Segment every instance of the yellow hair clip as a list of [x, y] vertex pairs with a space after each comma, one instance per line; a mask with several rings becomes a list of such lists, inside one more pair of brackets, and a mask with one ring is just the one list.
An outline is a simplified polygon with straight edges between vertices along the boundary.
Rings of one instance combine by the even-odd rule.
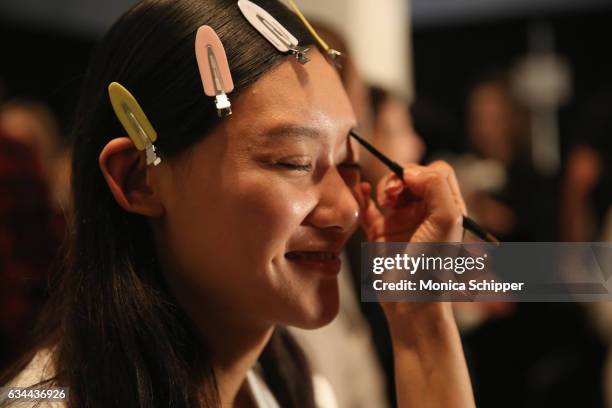
[[315, 39], [319, 45], [327, 54], [333, 62], [337, 65], [339, 65], [339, 59], [343, 56], [341, 52], [330, 47], [318, 34], [300, 10], [294, 0], [287, 0], [289, 4], [298, 17], [310, 33]]
[[112, 82], [108, 88], [109, 95], [114, 112], [133, 143], [138, 150], [146, 152], [146, 159], [147, 165], [158, 165], [162, 162], [153, 144], [157, 138], [157, 134], [155, 130], [135, 98], [127, 89], [117, 82]]

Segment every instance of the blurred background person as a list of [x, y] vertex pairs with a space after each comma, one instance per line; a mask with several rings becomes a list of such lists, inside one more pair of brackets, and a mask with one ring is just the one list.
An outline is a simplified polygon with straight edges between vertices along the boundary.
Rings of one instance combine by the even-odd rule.
[[48, 106], [37, 100], [18, 98], [6, 102], [0, 108], [0, 129], [10, 138], [30, 147], [40, 162], [43, 176], [52, 196], [52, 205], [61, 216], [70, 211], [70, 150], [61, 134], [60, 128], [56, 118]]
[[62, 238], [63, 230], [57, 224], [49, 193], [37, 155], [26, 145], [6, 136], [0, 130], [0, 279], [1, 283], [0, 288], [0, 371], [7, 367], [29, 345], [28, 341], [38, 315], [47, 296], [46, 289]]
[[608, 85], [595, 91], [583, 108], [573, 130], [573, 136], [567, 156], [567, 162], [562, 192], [561, 232], [563, 241], [588, 241], [607, 235], [605, 229], [607, 216], [612, 204], [612, 145], [612, 86]]
[[47, 285], [55, 270], [66, 231], [65, 211], [69, 208], [69, 149], [62, 145], [59, 127], [54, 115], [45, 104], [34, 100], [17, 99], [7, 102], [2, 101], [3, 88], [0, 84], [0, 159], [0, 282], [0, 371], [7, 367], [20, 353], [28, 348], [33, 330], [47, 296]]
[[[409, 104], [401, 96], [377, 86], [371, 86], [369, 90], [372, 107], [373, 124], [370, 141], [378, 150], [399, 163], [420, 163], [425, 154], [425, 145], [423, 140], [414, 128]], [[373, 157], [369, 152], [362, 150], [360, 156], [365, 178], [369, 180], [378, 181], [390, 171], [378, 160]]]
[[[478, 303], [457, 309], [459, 320], [467, 326], [463, 336], [478, 402], [484, 406], [510, 407], [515, 406], [602, 406], [601, 373], [605, 351], [603, 344], [591, 326], [586, 309], [575, 303]], [[556, 241], [559, 235], [559, 209], [561, 205], [558, 176], [545, 176], [536, 171], [530, 149], [530, 114], [516, 99], [506, 73], [497, 71], [483, 76], [470, 88], [466, 102], [466, 131], [469, 153], [456, 162], [460, 181], [465, 188], [468, 205], [476, 219], [504, 241]], [[527, 333], [538, 333], [536, 340]], [[503, 393], [507, 398], [499, 400]]]
[[506, 73], [502, 71], [496, 71], [482, 76], [474, 83], [467, 96], [466, 109], [466, 128], [468, 153], [460, 157], [455, 163], [466, 200], [474, 218], [503, 241], [554, 241], [557, 236], [558, 193], [555, 179], [542, 176], [535, 169], [530, 152], [530, 140], [529, 113], [515, 98]]
[[[583, 108], [574, 127], [574, 138], [569, 148], [562, 192], [561, 232], [563, 240], [584, 242], [593, 241], [612, 243], [612, 168], [610, 162], [612, 155], [612, 86], [608, 85], [597, 89]], [[603, 376], [604, 392], [606, 407], [612, 407], [612, 302], [600, 302], [586, 305], [595, 326], [608, 347]]]

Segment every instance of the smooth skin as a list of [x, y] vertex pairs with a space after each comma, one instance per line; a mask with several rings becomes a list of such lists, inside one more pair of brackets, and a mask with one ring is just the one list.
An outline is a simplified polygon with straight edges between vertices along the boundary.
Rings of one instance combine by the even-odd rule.
[[[318, 328], [330, 322], [339, 310], [337, 275], [340, 269], [339, 254], [350, 235], [362, 223], [372, 240], [392, 240], [399, 237], [423, 242], [461, 240], [460, 217], [464, 210], [451, 168], [443, 165], [410, 168], [421, 173], [407, 172], [406, 181], [422, 200], [409, 210], [396, 209], [385, 219], [370, 201], [366, 201], [370, 187], [356, 179], [355, 170], [345, 165], [354, 160], [347, 133], [358, 124], [336, 71], [318, 51], [309, 52], [310, 63], [302, 66], [291, 57], [270, 71], [232, 102], [233, 113], [182, 155], [165, 160], [159, 167], [147, 166], [142, 152], [137, 151], [128, 138], [117, 138], [108, 143], [99, 156], [100, 168], [115, 199], [124, 210], [148, 217], [156, 243], [162, 270], [174, 297], [199, 328], [211, 352], [223, 407], [251, 405], [244, 383], [246, 372], [257, 360], [276, 325], [291, 325], [303, 328]], [[471, 389], [456, 328], [448, 304], [385, 304], [394, 339], [400, 406], [473, 406]], [[391, 177], [382, 181], [380, 190], [390, 207], [398, 191]]]

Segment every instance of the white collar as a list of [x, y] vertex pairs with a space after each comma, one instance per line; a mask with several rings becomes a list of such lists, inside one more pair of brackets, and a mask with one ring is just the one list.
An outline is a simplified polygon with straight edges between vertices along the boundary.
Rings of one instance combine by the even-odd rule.
[[248, 386], [257, 408], [280, 408], [280, 407], [274, 396], [257, 369], [257, 366], [247, 371], [246, 378]]

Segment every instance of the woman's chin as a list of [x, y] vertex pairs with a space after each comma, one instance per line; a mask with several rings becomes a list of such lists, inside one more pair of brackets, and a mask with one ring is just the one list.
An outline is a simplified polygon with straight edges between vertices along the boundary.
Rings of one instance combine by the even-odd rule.
[[332, 288], [323, 288], [316, 298], [309, 299], [305, 299], [302, 304], [299, 318], [294, 321], [291, 325], [302, 329], [316, 329], [324, 326], [328, 324], [337, 316], [339, 309], [339, 295], [337, 285]]

